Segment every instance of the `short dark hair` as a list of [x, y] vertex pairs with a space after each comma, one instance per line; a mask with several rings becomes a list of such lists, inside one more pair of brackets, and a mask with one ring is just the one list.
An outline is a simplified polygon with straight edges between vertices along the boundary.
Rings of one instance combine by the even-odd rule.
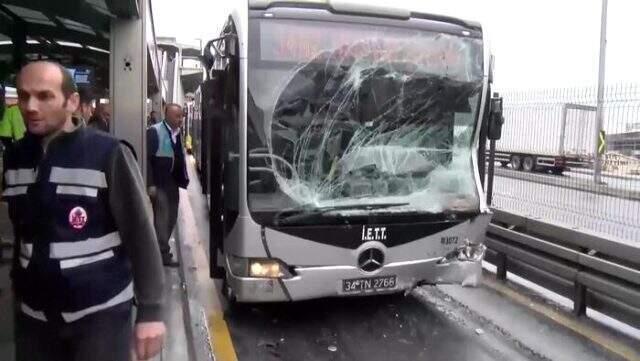
[[[73, 93], [79, 92], [77, 86], [73, 78], [68, 70], [64, 66], [59, 63], [53, 61], [47, 60], [37, 60], [39, 61], [34, 61], [27, 64], [28, 65], [34, 63], [40, 63], [49, 64], [55, 66], [60, 72], [62, 76], [61, 90], [66, 101]], [[17, 83], [19, 79], [19, 75], [15, 82]]]
[[60, 71], [62, 75], [62, 82], [61, 87], [63, 95], [67, 99], [74, 93], [78, 92], [78, 89], [74, 79], [73, 78], [70, 73], [65, 67], [58, 63], [52, 62]]
[[79, 96], [81, 105], [82, 104], [89, 104], [93, 101], [94, 97], [94, 96], [90, 89], [84, 88], [79, 88], [78, 91]]

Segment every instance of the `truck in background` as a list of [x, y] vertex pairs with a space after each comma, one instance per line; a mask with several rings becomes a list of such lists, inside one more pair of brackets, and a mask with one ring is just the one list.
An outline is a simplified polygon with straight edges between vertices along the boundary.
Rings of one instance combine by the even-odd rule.
[[7, 86], [6, 88], [5, 86], [5, 98], [6, 106], [10, 106], [18, 104], [17, 103], [17, 93], [16, 88]]
[[593, 161], [595, 150], [596, 107], [592, 106], [570, 103], [550, 103], [546, 104], [536, 103], [509, 103], [505, 96], [504, 114], [505, 122], [502, 132], [502, 137], [496, 144], [495, 160], [505, 167], [509, 165], [514, 170], [531, 172], [536, 171], [550, 172], [560, 175], [570, 167], [588, 167]]

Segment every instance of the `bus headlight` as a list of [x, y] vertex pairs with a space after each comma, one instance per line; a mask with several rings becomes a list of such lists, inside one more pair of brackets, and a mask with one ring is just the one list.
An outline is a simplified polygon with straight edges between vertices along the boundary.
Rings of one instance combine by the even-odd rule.
[[281, 278], [285, 275], [284, 268], [279, 262], [275, 260], [265, 259], [255, 259], [250, 261], [249, 266], [249, 277], [264, 278]]
[[258, 258], [245, 258], [230, 256], [229, 259], [229, 264], [233, 274], [240, 277], [263, 278], [290, 278], [293, 276], [287, 265], [278, 259]]

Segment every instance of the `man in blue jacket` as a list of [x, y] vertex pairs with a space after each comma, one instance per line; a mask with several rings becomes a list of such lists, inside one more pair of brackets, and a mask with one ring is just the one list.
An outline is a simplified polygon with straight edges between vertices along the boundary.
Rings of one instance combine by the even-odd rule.
[[152, 202], [154, 214], [154, 223], [164, 266], [176, 267], [178, 263], [174, 261], [169, 244], [169, 240], [177, 220], [179, 197], [179, 188], [186, 188], [189, 182], [186, 166], [185, 154], [181, 137], [181, 128], [183, 124], [183, 112], [181, 106], [177, 104], [168, 104], [165, 109], [166, 115], [165, 120], [157, 123], [147, 129], [148, 183], [148, 192]]
[[[69, 73], [58, 63], [38, 61], [27, 65], [20, 71], [17, 82], [18, 104], [28, 129], [27, 135], [9, 149], [4, 160], [2, 199], [8, 202], [10, 219], [17, 235], [11, 276], [16, 298], [15, 337], [16, 361], [71, 361], [129, 360], [134, 348], [140, 361], [148, 359], [160, 352], [166, 330], [162, 320], [163, 286], [164, 280], [159, 252], [151, 219], [151, 210], [140, 171], [131, 152], [116, 139], [74, 121], [72, 115], [80, 103], [77, 89]], [[137, 306], [135, 328], [131, 319], [134, 300]]]

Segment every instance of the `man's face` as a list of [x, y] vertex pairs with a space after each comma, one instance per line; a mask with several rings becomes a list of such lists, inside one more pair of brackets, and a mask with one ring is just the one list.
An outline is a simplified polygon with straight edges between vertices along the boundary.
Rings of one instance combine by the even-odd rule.
[[82, 119], [88, 120], [93, 114], [93, 108], [91, 104], [89, 103], [82, 103], [80, 107], [82, 117], [84, 118]]
[[109, 124], [111, 117], [111, 108], [110, 104], [104, 104], [102, 110], [102, 116]]
[[183, 113], [181, 108], [177, 106], [169, 106], [166, 110], [166, 119], [170, 126], [174, 129], [180, 128], [183, 124]]
[[59, 130], [62, 130], [67, 120], [78, 106], [79, 98], [77, 93], [73, 94], [66, 100], [62, 90], [63, 77], [59, 69], [55, 65], [44, 63], [34, 63], [26, 66], [21, 70], [18, 80], [17, 88], [18, 98], [18, 105], [21, 111], [29, 132], [36, 135], [48, 135]]

